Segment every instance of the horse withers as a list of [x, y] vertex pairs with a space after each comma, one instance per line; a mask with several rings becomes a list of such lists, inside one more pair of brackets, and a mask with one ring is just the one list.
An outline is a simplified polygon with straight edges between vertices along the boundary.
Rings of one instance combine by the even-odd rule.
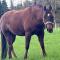
[[[42, 49], [43, 55], [44, 57], [46, 54], [44, 44], [44, 27], [45, 27], [43, 19], [44, 15], [47, 19], [44, 19], [45, 20], [47, 21], [45, 22], [47, 27], [48, 25], [50, 27], [52, 25], [53, 27], [52, 21], [50, 21], [54, 19], [50, 17], [53, 16], [51, 10], [51, 8], [48, 9], [50, 10], [46, 10], [46, 8], [42, 9], [44, 8], [41, 6], [30, 6], [32, 7], [28, 7], [22, 10], [17, 10], [19, 11], [14, 10], [6, 12], [1, 18], [1, 35], [2, 49], [1, 58], [4, 59], [6, 58], [7, 54], [7, 48], [6, 44], [8, 43], [9, 52], [8, 50], [9, 59], [10, 58], [12, 58], [12, 52], [13, 54], [16, 58], [16, 55], [13, 49], [13, 44], [15, 40], [16, 35], [23, 36], [25, 36], [26, 41], [25, 42], [25, 47], [26, 49], [24, 57], [26, 60], [28, 51], [31, 38], [31, 36], [35, 34], [36, 35], [38, 36], [38, 39]], [[49, 29], [50, 30], [54, 29], [52, 28], [54, 27], [51, 28], [46, 27], [50, 33]], [[45, 14], [43, 13], [48, 11], [49, 13], [45, 13]], [[52, 23], [47, 23], [48, 21]], [[49, 16], [47, 15], [49, 14]]]

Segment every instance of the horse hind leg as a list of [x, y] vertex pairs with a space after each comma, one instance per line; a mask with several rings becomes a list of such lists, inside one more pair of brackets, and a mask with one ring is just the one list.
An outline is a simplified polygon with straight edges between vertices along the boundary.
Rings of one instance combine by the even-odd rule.
[[1, 31], [1, 44], [2, 48], [1, 59], [5, 59], [7, 55], [7, 46], [6, 45], [7, 43], [4, 35]]
[[[15, 41], [16, 35], [13, 35], [12, 33], [13, 38], [12, 39], [12, 45]], [[12, 47], [12, 54], [15, 55], [13, 56], [17, 58], [16, 54], [15, 54], [13, 46]]]
[[13, 58], [12, 57], [12, 52], [14, 52], [13, 47], [13, 42], [16, 40], [12, 40], [15, 38], [12, 37], [14, 37], [12, 33], [11, 32], [7, 32], [5, 35], [5, 37], [8, 43], [8, 45], [9, 51], [8, 49], [9, 59]]
[[12, 47], [12, 54], [13, 54], [16, 59], [17, 57], [14, 50], [13, 45]]

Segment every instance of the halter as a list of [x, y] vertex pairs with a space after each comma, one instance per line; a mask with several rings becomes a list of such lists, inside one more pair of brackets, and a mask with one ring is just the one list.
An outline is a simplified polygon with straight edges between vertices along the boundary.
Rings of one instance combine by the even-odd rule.
[[48, 22], [44, 23], [45, 25], [50, 24], [55, 24], [53, 22], [47, 21]]
[[[43, 16], [43, 21], [45, 25], [50, 24], [52, 24], [53, 26], [54, 23], [48, 20], [46, 23], [44, 22], [45, 18], [44, 17], [44, 13]], [[48, 15], [49, 16], [50, 16], [49, 12]]]

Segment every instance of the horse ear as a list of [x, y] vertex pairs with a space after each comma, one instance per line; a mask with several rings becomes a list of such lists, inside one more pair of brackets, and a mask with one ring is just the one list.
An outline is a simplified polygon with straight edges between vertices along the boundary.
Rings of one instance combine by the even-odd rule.
[[50, 4], [49, 8], [50, 12], [52, 10], [52, 6]]
[[44, 6], [44, 11], [46, 11], [46, 6]]

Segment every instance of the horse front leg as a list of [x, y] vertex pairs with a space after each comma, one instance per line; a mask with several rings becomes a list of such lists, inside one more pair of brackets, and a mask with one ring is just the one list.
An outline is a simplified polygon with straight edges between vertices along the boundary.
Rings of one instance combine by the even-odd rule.
[[44, 32], [42, 32], [42, 33], [38, 35], [38, 39], [42, 49], [43, 56], [46, 56], [46, 53], [44, 45]]
[[26, 32], [25, 35], [26, 40], [25, 43], [25, 47], [26, 51], [25, 52], [24, 59], [27, 59], [27, 56], [30, 43], [31, 35], [29, 32]]

